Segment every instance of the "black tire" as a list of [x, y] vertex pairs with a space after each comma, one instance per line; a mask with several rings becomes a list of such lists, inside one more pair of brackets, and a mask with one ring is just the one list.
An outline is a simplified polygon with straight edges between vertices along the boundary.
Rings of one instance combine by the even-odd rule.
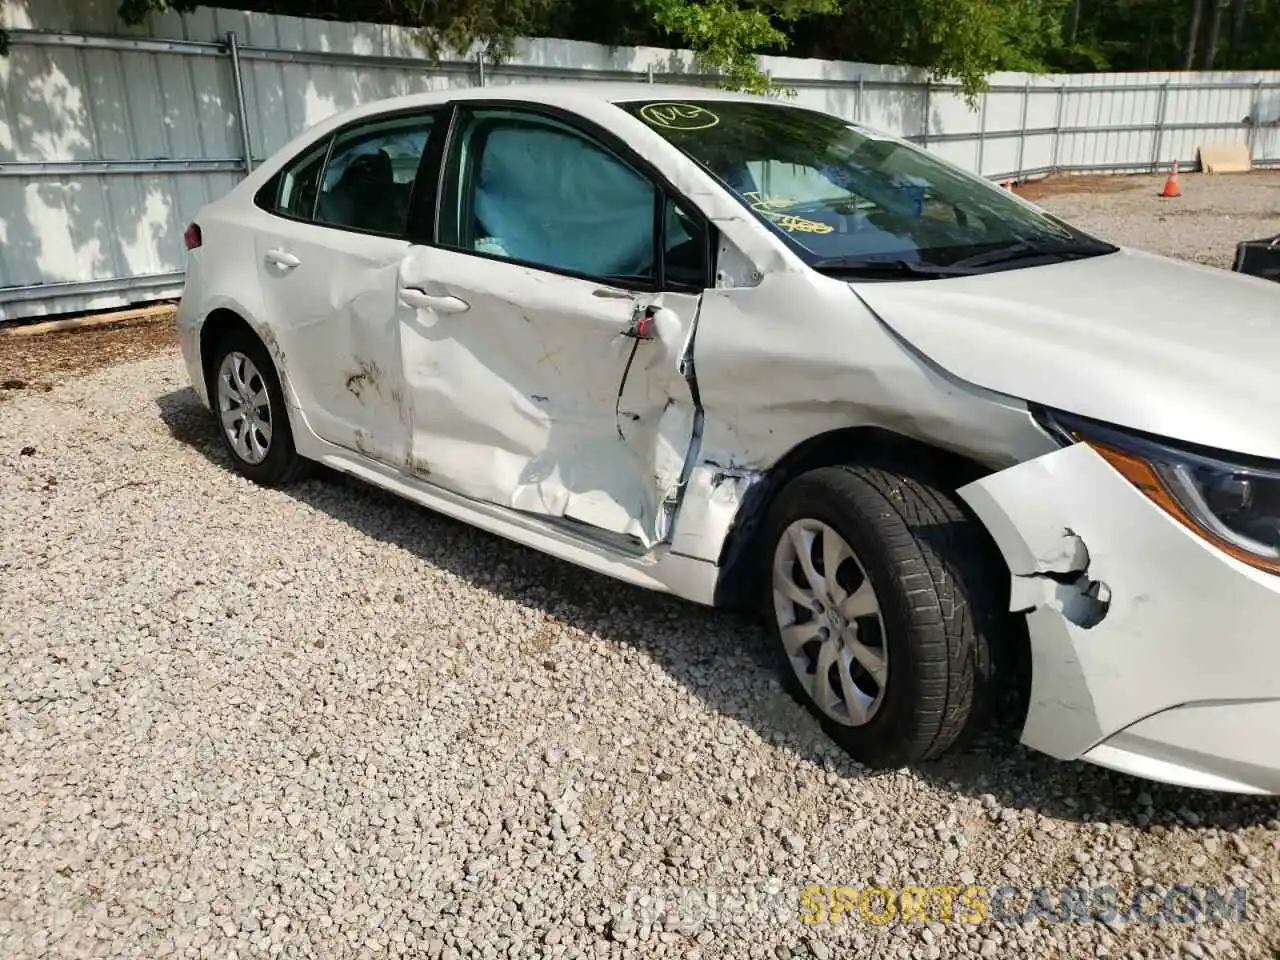
[[[233, 327], [218, 340], [208, 360], [206, 380], [210, 402], [216, 418], [219, 435], [235, 470], [254, 482], [269, 487], [280, 487], [302, 480], [311, 474], [314, 464], [298, 455], [293, 439], [283, 392], [278, 375], [267, 348], [253, 332], [244, 327]], [[219, 411], [218, 378], [224, 359], [233, 352], [244, 354], [255, 366], [268, 393], [271, 434], [265, 458], [256, 464], [246, 459], [236, 450], [223, 426]]]
[[[762, 549], [763, 593], [783, 676], [789, 691], [819, 719], [827, 733], [854, 759], [871, 768], [894, 768], [937, 757], [964, 739], [986, 720], [995, 695], [993, 655], [1007, 617], [1004, 611], [1007, 574], [994, 567], [985, 534], [948, 493], [913, 478], [866, 465], [821, 468], [796, 478], [781, 492], [770, 513]], [[878, 708], [862, 726], [845, 725], [828, 716], [810, 696], [786, 653], [773, 598], [773, 566], [776, 547], [792, 523], [804, 519], [822, 522], [839, 534], [854, 553], [878, 599], [888, 670]]]

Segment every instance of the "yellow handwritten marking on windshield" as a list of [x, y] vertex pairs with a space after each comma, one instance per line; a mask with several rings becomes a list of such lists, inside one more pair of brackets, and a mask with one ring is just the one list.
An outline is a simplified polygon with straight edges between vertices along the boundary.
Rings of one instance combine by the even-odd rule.
[[796, 201], [784, 196], [763, 196], [755, 191], [748, 191], [744, 195], [749, 201], [751, 208], [787, 232], [797, 232], [819, 234], [828, 234], [834, 231], [834, 226], [779, 212], [795, 205]]
[[797, 202], [793, 199], [783, 196], [766, 196], [754, 191], [748, 191], [744, 195], [750, 202], [751, 208], [760, 212], [767, 212], [777, 210], [784, 210], [792, 206]]
[[791, 215], [765, 214], [781, 228], [789, 232], [798, 232], [818, 234], [828, 234], [834, 231], [833, 226], [819, 222], [805, 219]]
[[688, 131], [706, 129], [714, 126], [719, 123], [719, 117], [705, 108], [693, 104], [673, 102], [648, 103], [639, 111], [642, 118], [652, 125], [671, 130]]

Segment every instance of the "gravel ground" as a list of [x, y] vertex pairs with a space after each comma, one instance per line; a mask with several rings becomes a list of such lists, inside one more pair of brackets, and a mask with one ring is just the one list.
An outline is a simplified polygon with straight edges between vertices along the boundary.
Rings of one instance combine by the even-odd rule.
[[1095, 231], [1112, 242], [1230, 269], [1237, 242], [1280, 234], [1280, 171], [1258, 171], [1244, 175], [1183, 174], [1179, 179], [1183, 196], [1172, 199], [1158, 198], [1166, 176], [1094, 177], [1067, 177], [1029, 185], [1021, 191], [1029, 198], [1085, 229]]
[[[1280, 882], [1280, 803], [1164, 788], [1083, 765], [1057, 763], [999, 739], [920, 769], [871, 775], [845, 760], [777, 685], [761, 630], [741, 620], [606, 581], [337, 477], [324, 476], [287, 491], [259, 490], [233, 474], [173, 352], [109, 365], [39, 391], [11, 391], [0, 416], [0, 699], [0, 957], [52, 957], [753, 957], [1277, 957], [1275, 889]], [[1244, 920], [1183, 923], [975, 923], [962, 906], [951, 923], [871, 922], [854, 911], [840, 923], [802, 923], [801, 891], [808, 886], [1019, 886], [1007, 905], [1021, 914], [1031, 888], [1114, 886], [1122, 906], [1145, 884], [1149, 916], [1174, 884], [1246, 891]], [[1095, 228], [1102, 217], [1139, 238], [1183, 239], [1182, 254], [1204, 258], [1254, 226], [1216, 233], [1176, 214], [1199, 202], [1190, 183], [1181, 208], [1159, 207], [1138, 188], [1045, 201]], [[712, 913], [690, 900], [661, 919], [642, 892], [675, 888], [724, 898]]]

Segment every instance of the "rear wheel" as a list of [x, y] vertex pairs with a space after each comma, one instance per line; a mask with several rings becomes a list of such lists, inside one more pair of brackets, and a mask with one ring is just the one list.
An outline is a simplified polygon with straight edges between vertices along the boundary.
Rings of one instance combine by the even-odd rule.
[[948, 493], [893, 471], [859, 466], [822, 468], [798, 477], [781, 493], [770, 514], [764, 562], [768, 587], [767, 614], [773, 626], [784, 679], [792, 693], [816, 715], [826, 730], [853, 758], [871, 767], [895, 767], [941, 755], [985, 717], [993, 686], [992, 649], [1003, 622], [1001, 573], [991, 566], [981, 531]]
[[221, 437], [237, 471], [257, 483], [268, 486], [280, 486], [302, 478], [310, 471], [311, 463], [300, 457], [295, 449], [281, 386], [268, 352], [260, 340], [247, 329], [235, 328], [228, 331], [218, 342], [209, 360], [208, 393], [215, 413], [219, 419]]

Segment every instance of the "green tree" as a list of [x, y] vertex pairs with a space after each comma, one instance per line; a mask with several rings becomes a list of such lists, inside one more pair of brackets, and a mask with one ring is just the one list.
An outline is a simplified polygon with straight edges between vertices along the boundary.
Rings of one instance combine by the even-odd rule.
[[1280, 0], [1079, 0], [1081, 9], [1076, 43], [1050, 55], [1051, 65], [1059, 69], [1086, 70], [1275, 69], [1280, 66]]
[[719, 72], [721, 86], [763, 93], [770, 84], [758, 68], [756, 53], [762, 50], [784, 51], [789, 45], [790, 39], [779, 25], [791, 25], [807, 16], [835, 13], [838, 9], [837, 0], [775, 0], [744, 5], [737, 0], [706, 0], [702, 2], [687, 0], [648, 0], [655, 24], [694, 51], [701, 66]]
[[[521, 36], [553, 36], [618, 45], [648, 44], [691, 48], [702, 67], [717, 71], [722, 85], [756, 91], [767, 87], [755, 60], [760, 53], [921, 66], [936, 79], [958, 80], [970, 98], [985, 88], [987, 75], [997, 70], [1089, 72], [1101, 70], [1280, 69], [1280, 0], [213, 0], [212, 5], [297, 16], [392, 23], [419, 28], [425, 54], [437, 58], [446, 50], [482, 46], [493, 61], [507, 59]], [[193, 9], [196, 0], [119, 0], [122, 19], [136, 23], [154, 11]]]
[[826, 58], [927, 67], [934, 80], [957, 79], [970, 99], [986, 87], [986, 75], [997, 70], [1043, 70], [1062, 43], [1062, 28], [1070, 0], [846, 0], [835, 15], [809, 19], [798, 26], [793, 51]]
[[[758, 50], [785, 50], [790, 40], [783, 28], [806, 16], [835, 12], [839, 0], [630, 0], [621, 12], [614, 4], [611, 36], [597, 38], [610, 43], [623, 42], [623, 36], [651, 33], [643, 27], [650, 23], [664, 36], [693, 50], [702, 66], [718, 72], [723, 86], [760, 92], [769, 86], [755, 63]], [[396, 23], [418, 27], [425, 52], [436, 60], [448, 49], [466, 49], [479, 43], [493, 62], [508, 59], [521, 36], [547, 35], [555, 25], [568, 26], [571, 19], [587, 24], [597, 16], [592, 0], [438, 0], [428, 3], [398, 0], [249, 0], [228, 5], [300, 16]], [[120, 15], [126, 22], [137, 23], [152, 11], [192, 9], [194, 0], [122, 0]], [[641, 30], [632, 27], [639, 20]]]

